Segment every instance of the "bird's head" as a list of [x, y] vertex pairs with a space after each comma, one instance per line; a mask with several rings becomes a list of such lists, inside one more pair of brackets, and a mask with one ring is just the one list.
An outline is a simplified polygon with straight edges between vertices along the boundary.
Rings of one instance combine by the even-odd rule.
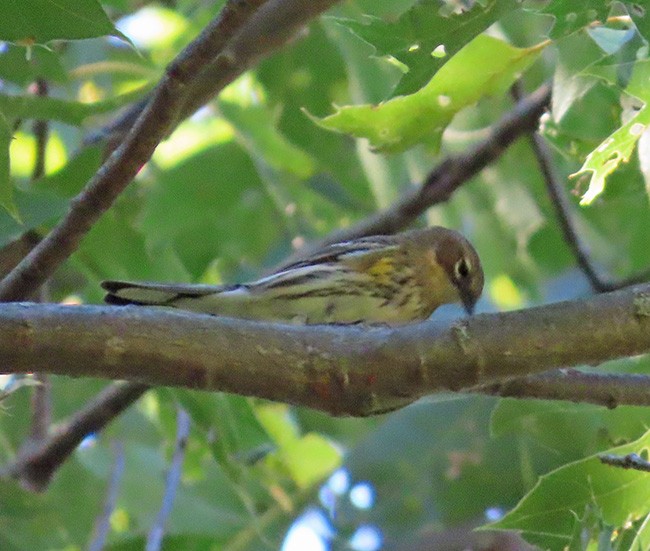
[[469, 241], [456, 231], [440, 227], [433, 227], [415, 231], [420, 235], [413, 235], [414, 240], [425, 245], [430, 260], [442, 269], [450, 286], [448, 297], [453, 301], [455, 299], [462, 303], [468, 313], [472, 313], [475, 305], [482, 293], [484, 282], [484, 275], [480, 260], [476, 251]]

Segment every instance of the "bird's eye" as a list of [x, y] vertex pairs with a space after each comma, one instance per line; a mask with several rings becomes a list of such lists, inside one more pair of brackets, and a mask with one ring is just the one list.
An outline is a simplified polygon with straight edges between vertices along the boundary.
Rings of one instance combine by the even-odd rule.
[[470, 271], [470, 267], [468, 262], [462, 257], [455, 265], [454, 269], [455, 273], [457, 279], [462, 279], [468, 276]]

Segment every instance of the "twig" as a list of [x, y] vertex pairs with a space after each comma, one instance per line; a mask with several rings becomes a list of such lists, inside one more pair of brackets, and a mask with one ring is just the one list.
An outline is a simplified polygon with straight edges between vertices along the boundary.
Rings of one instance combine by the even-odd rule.
[[148, 535], [145, 550], [148, 551], [157, 551], [161, 548], [166, 522], [172, 510], [175, 494], [180, 481], [184, 456], [190, 429], [190, 416], [185, 410], [179, 407], [177, 417], [177, 430], [175, 446], [171, 465], [167, 477], [164, 496], [160, 510]]
[[[536, 158], [546, 186], [548, 194], [564, 237], [565, 241], [575, 257], [578, 265], [587, 278], [594, 291], [599, 292], [611, 291], [650, 280], [650, 270], [618, 281], [609, 280], [600, 275], [591, 262], [590, 255], [586, 247], [583, 243], [573, 222], [570, 214], [572, 207], [565, 195], [556, 170], [554, 164], [550, 150], [542, 136], [537, 133], [532, 133], [529, 138], [533, 152]], [[521, 100], [522, 93], [520, 82], [512, 87], [512, 95], [517, 101]]]
[[414, 222], [422, 213], [432, 206], [448, 200], [454, 191], [499, 157], [518, 138], [536, 129], [540, 117], [550, 102], [550, 86], [546, 84], [521, 101], [494, 126], [488, 136], [478, 144], [462, 154], [447, 157], [432, 170], [422, 184], [389, 208], [365, 219], [347, 228], [333, 232], [323, 239], [306, 246], [299, 250], [287, 260], [287, 264], [309, 255], [315, 250], [325, 245], [367, 235], [396, 233]]
[[[231, 0], [217, 17], [171, 63], [144, 110], [119, 146], [107, 159], [79, 195], [71, 201], [70, 210], [64, 218], [0, 284], [0, 301], [20, 300], [36, 290], [51, 276], [55, 269], [75, 251], [80, 241], [135, 176], [140, 168], [149, 160], [159, 142], [168, 134], [177, 122], [191, 90], [190, 84], [197, 74], [208, 64], [220, 53], [227, 42], [224, 38], [224, 29], [228, 38], [243, 24], [262, 0], [246, 2]], [[234, 67], [236, 60], [229, 58], [223, 62]], [[241, 9], [245, 15], [240, 16]]]
[[619, 456], [611, 454], [604, 454], [599, 456], [600, 461], [605, 464], [625, 469], [632, 469], [646, 472], [650, 472], [650, 462], [641, 458], [638, 454], [632, 453], [625, 456]]
[[124, 307], [7, 304], [0, 307], [0, 372], [5, 367], [13, 372], [44, 371], [76, 377], [84, 376], [132, 380], [148, 384], [230, 392], [311, 407], [334, 414], [363, 416], [398, 408], [424, 395], [445, 390], [456, 391], [563, 367], [591, 364], [650, 352], [650, 283], [583, 299], [503, 313], [475, 315], [449, 326], [430, 321], [398, 327], [321, 325], [306, 326], [248, 321], [172, 310]]
[[116, 441], [113, 446], [114, 452], [114, 460], [106, 497], [102, 513], [97, 519], [95, 525], [92, 538], [87, 551], [103, 551], [110, 529], [110, 518], [116, 506], [121, 481], [124, 470], [125, 462], [125, 457], [124, 446], [122, 442]]
[[48, 435], [52, 420], [52, 398], [51, 400], [52, 385], [50, 379], [46, 374], [40, 373], [34, 374], [34, 380], [38, 382], [32, 390], [31, 405], [32, 413], [31, 418], [30, 439], [31, 443], [44, 440]]
[[537, 375], [533, 375], [476, 387], [465, 391], [466, 392], [525, 399], [564, 400], [580, 403], [589, 403], [601, 405], [613, 409], [620, 405], [631, 405], [646, 406], [650, 405], [650, 376], [637, 374], [613, 374], [587, 373], [572, 369], [563, 369]]
[[18, 479], [28, 488], [35, 491], [43, 491], [58, 468], [76, 448], [87, 435], [101, 430], [120, 413], [140, 397], [149, 387], [143, 384], [131, 383], [117, 383], [107, 387], [82, 409], [78, 411], [66, 422], [56, 427], [47, 440], [35, 443], [31, 446], [23, 448], [12, 464], [2, 469], [0, 475], [4, 476], [8, 475]]
[[[45, 172], [46, 148], [48, 139], [49, 129], [49, 123], [45, 120], [35, 120], [32, 128], [36, 143], [35, 160], [34, 166], [32, 172], [32, 180], [37, 180], [43, 176]], [[40, 96], [48, 96], [48, 82], [42, 79], [37, 79], [33, 85], [34, 94]]]

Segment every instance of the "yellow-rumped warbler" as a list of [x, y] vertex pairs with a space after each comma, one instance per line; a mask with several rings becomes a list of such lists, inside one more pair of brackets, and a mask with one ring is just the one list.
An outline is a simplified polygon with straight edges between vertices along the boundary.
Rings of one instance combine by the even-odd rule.
[[328, 323], [370, 323], [399, 324], [425, 319], [443, 303], [462, 302], [469, 314], [483, 291], [484, 276], [478, 255], [470, 243], [458, 232], [440, 227], [432, 227], [388, 236], [371, 236], [330, 245], [305, 259], [287, 266], [268, 276], [249, 283], [228, 286], [137, 283], [106, 281], [101, 286], [107, 291], [106, 302], [113, 304], [130, 304], [164, 306], [217, 315], [248, 319], [286, 321], [309, 324]]

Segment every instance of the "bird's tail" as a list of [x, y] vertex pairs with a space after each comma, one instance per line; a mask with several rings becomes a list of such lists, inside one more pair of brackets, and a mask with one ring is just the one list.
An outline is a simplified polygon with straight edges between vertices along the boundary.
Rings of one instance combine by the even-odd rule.
[[101, 287], [108, 292], [103, 300], [109, 304], [124, 305], [128, 304], [166, 306], [175, 307], [178, 300], [196, 298], [216, 293], [225, 288], [212, 285], [202, 285], [190, 284], [186, 285], [149, 283], [136, 283], [120, 281], [102, 281]]

